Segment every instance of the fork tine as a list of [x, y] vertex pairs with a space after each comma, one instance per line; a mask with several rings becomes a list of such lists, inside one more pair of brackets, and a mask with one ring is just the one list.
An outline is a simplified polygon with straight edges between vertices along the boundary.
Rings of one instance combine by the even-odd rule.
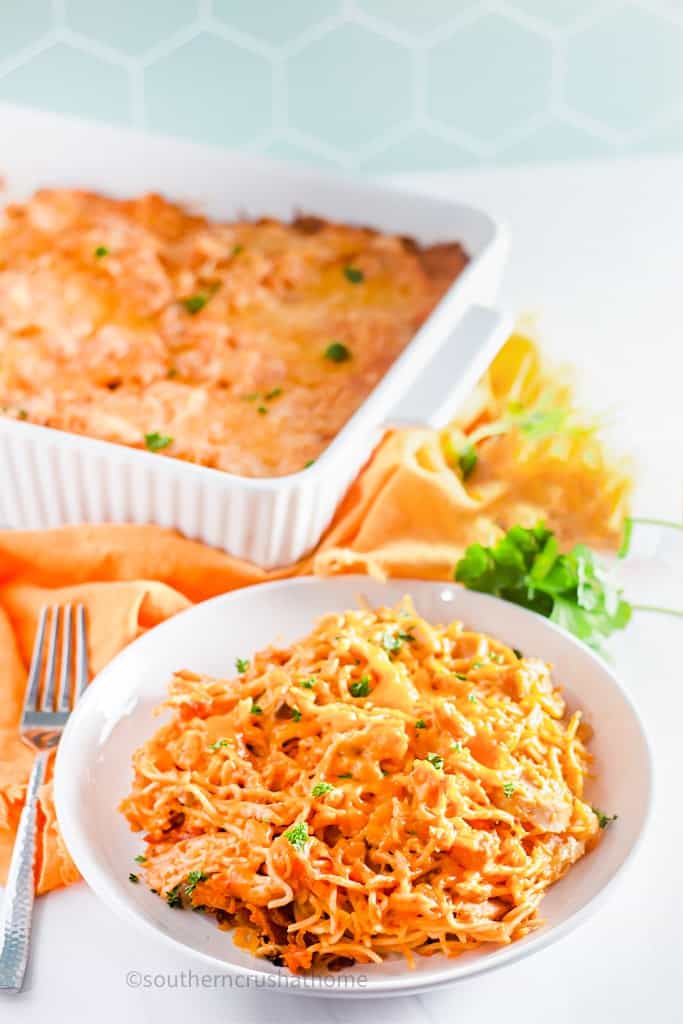
[[52, 606], [51, 611], [51, 619], [46, 666], [45, 680], [40, 711], [53, 711], [54, 703], [56, 683], [56, 662], [58, 633], [60, 621], [60, 606]]
[[88, 684], [89, 671], [86, 634], [85, 611], [84, 605], [80, 604], [76, 606], [76, 681], [74, 699], [74, 704], [80, 699]]
[[59, 684], [57, 694], [57, 711], [69, 711], [71, 706], [71, 682], [73, 651], [72, 626], [72, 605], [68, 604], [64, 607], [62, 623], [62, 642]]
[[38, 627], [35, 638], [27, 684], [24, 711], [33, 711], [37, 710], [42, 661], [47, 620], [49, 609], [45, 605], [41, 610]]

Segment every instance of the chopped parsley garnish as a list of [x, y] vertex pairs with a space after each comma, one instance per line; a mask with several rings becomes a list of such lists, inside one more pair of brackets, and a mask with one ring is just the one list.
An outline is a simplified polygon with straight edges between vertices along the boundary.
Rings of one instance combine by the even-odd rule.
[[471, 664], [471, 669], [478, 669], [484, 667], [484, 662], [480, 661], [476, 661]]
[[308, 468], [314, 464], [316, 460], [314, 459], [309, 459], [304, 465], [304, 469]]
[[547, 405], [548, 397], [544, 398], [545, 407], [541, 406], [530, 410], [521, 403], [509, 403], [507, 419], [510, 424], [517, 427], [521, 433], [531, 439], [538, 440], [567, 431], [569, 426], [569, 414], [568, 410]]
[[308, 827], [305, 822], [300, 822], [293, 826], [284, 833], [285, 838], [289, 841], [292, 846], [299, 851], [303, 850], [309, 838]]
[[146, 856], [143, 854], [139, 854], [135, 856], [134, 860], [138, 863], [144, 864], [147, 860]]
[[442, 756], [435, 753], [427, 753], [426, 759], [435, 769], [439, 770], [443, 769], [444, 763], [444, 759]]
[[207, 291], [199, 292], [180, 300], [180, 305], [181, 303], [189, 314], [194, 315], [201, 311], [207, 304], [213, 295], [220, 286], [219, 282], [211, 285]]
[[313, 689], [315, 684], [315, 678], [307, 678], [309, 679], [302, 680], [300, 685], [305, 689]]
[[95, 248], [94, 252], [95, 258], [100, 259], [108, 255], [110, 250], [104, 245], [100, 245]]
[[258, 715], [262, 714], [262, 710], [261, 706], [254, 702], [253, 701], [250, 711], [251, 715]]
[[145, 447], [152, 452], [156, 452], [168, 447], [173, 441], [173, 437], [156, 432], [152, 432], [144, 435]]
[[258, 400], [259, 396], [258, 392], [254, 393], [250, 393], [243, 396], [244, 400], [247, 401], [253, 401]]
[[302, 719], [302, 713], [297, 707], [291, 707], [291, 717], [293, 721], [298, 722]]
[[265, 405], [260, 405], [257, 407], [257, 411], [260, 415], [264, 415], [268, 413], [268, 409]]
[[568, 553], [560, 553], [558, 539], [541, 522], [531, 529], [515, 525], [492, 547], [475, 544], [468, 547], [455, 569], [455, 579], [470, 589], [492, 594], [541, 614], [569, 631], [590, 646], [599, 650], [611, 633], [626, 626], [631, 617], [631, 606], [623, 599], [621, 589], [611, 582], [591, 550], [583, 545], [575, 545]]
[[593, 812], [597, 816], [600, 829], [606, 828], [609, 824], [617, 819], [619, 815], [609, 815], [595, 807], [592, 807]]
[[455, 677], [460, 681], [468, 681], [468, 677], [465, 675], [461, 673], [455, 673]]
[[324, 782], [318, 782], [314, 787], [312, 791], [313, 797], [319, 797], [324, 795], [331, 791], [333, 787], [330, 783]]
[[474, 693], [470, 693], [468, 696], [468, 700], [472, 703], [477, 703], [478, 698], [477, 697]]
[[139, 883], [139, 879], [138, 875], [130, 872], [128, 878], [130, 883], [137, 884]]
[[518, 659], [521, 660], [524, 658], [523, 654], [520, 649], [514, 648], [513, 647], [513, 652]]
[[240, 244], [236, 244], [232, 249], [231, 256], [234, 257], [238, 255], [244, 251], [244, 246]]
[[418, 719], [415, 724], [415, 728], [418, 729], [423, 729], [427, 728], [426, 722], [422, 719]]
[[230, 740], [226, 738], [221, 738], [212, 743], [208, 748], [208, 750], [214, 752], [223, 747], [229, 746]]
[[346, 278], [350, 283], [357, 284], [364, 281], [364, 272], [358, 268], [351, 266], [345, 266], [343, 271]]
[[209, 876], [200, 870], [193, 870], [188, 874], [185, 886], [184, 887], [184, 891], [187, 896], [191, 896], [193, 894], [194, 890], [199, 883], [207, 880]]
[[325, 349], [324, 356], [331, 361], [336, 363], [340, 363], [348, 361], [351, 359], [351, 352], [345, 345], [340, 342], [333, 342]]
[[386, 632], [381, 635], [381, 646], [389, 653], [395, 653], [399, 651], [404, 642], [413, 641], [416, 639], [412, 634], [400, 632], [396, 634]]
[[237, 672], [240, 674], [243, 674], [247, 672], [250, 666], [250, 662], [249, 659], [244, 659], [238, 657], [235, 662]]
[[265, 394], [264, 397], [266, 401], [270, 401], [282, 395], [284, 390], [280, 387], [276, 387]]
[[451, 748], [454, 752], [461, 752], [462, 750], [462, 746], [461, 741], [457, 740], [452, 743]]
[[202, 293], [198, 293], [181, 300], [181, 304], [185, 307], [186, 311], [192, 315], [194, 315], [204, 308], [208, 301], [208, 296]]
[[462, 448], [458, 454], [458, 464], [463, 481], [467, 480], [477, 465], [478, 458], [475, 446], [469, 443]]
[[180, 882], [166, 892], [166, 901], [169, 907], [174, 908], [182, 908], [182, 898], [180, 890], [181, 889]]
[[351, 695], [358, 698], [363, 697], [367, 697], [370, 691], [370, 680], [368, 676], [364, 676], [359, 680], [352, 683], [349, 688]]
[[516, 787], [514, 783], [508, 782], [509, 783], [504, 783], [502, 787], [503, 793], [506, 798], [510, 798], [514, 794]]
[[353, 777], [351, 773], [346, 773], [342, 774], [338, 774], [337, 777], [339, 779], [352, 779], [352, 776]]

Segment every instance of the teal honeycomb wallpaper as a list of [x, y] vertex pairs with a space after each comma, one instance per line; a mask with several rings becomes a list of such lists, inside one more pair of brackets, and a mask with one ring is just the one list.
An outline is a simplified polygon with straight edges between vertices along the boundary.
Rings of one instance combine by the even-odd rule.
[[0, 99], [283, 157], [376, 173], [683, 151], [683, 0], [287, 0], [0, 0]]

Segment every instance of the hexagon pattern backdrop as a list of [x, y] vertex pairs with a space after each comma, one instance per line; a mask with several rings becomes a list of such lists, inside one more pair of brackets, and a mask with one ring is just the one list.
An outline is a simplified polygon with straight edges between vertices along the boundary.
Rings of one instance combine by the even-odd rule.
[[683, 0], [203, 0], [0, 0], [0, 99], [247, 150], [372, 173], [407, 171], [683, 150]]

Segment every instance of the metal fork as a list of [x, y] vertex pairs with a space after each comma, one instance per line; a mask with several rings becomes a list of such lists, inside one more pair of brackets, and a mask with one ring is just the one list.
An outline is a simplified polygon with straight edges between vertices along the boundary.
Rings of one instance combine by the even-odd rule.
[[[20, 728], [22, 739], [38, 752], [30, 777], [13, 850], [5, 894], [0, 937], [0, 989], [16, 993], [21, 990], [28, 959], [34, 894], [34, 872], [38, 791], [44, 781], [49, 754], [58, 744], [71, 710], [86, 688], [88, 681], [88, 668], [85, 611], [84, 605], [43, 607], [34, 646]], [[45, 637], [48, 651], [44, 657]]]

